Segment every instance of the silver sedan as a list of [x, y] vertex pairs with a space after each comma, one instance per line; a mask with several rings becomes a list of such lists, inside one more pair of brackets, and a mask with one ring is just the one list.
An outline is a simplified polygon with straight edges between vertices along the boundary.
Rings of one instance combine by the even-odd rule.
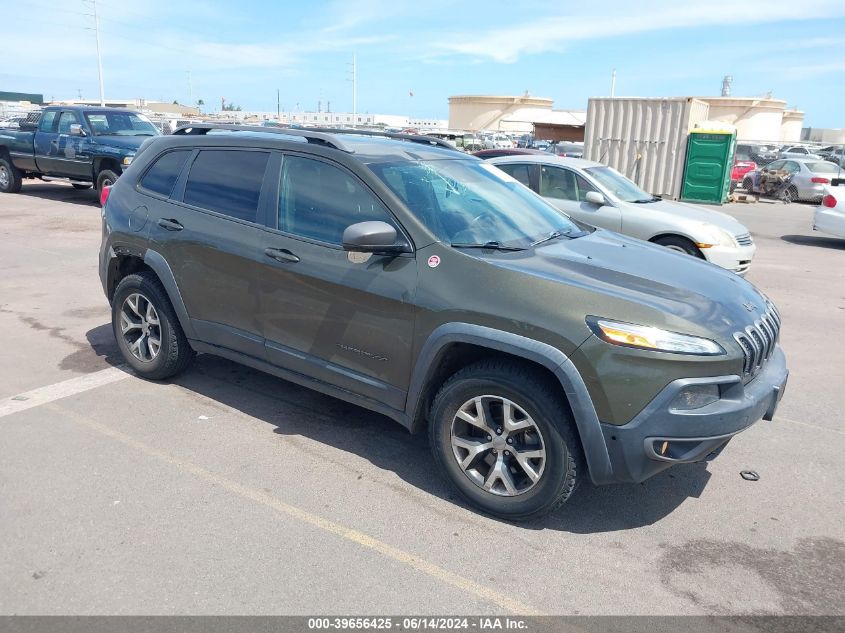
[[792, 175], [788, 192], [791, 200], [810, 201], [820, 202], [825, 194], [827, 186], [831, 185], [834, 178], [842, 178], [843, 169], [836, 164], [820, 159], [780, 159], [745, 175], [743, 179], [743, 188], [750, 193], [759, 193], [760, 175], [763, 170], [775, 171], [782, 170]]
[[583, 159], [536, 155], [516, 155], [492, 159], [488, 161], [542, 196], [574, 219], [667, 247], [674, 250], [701, 258], [741, 275], [747, 272], [756, 249], [747, 228], [729, 215], [695, 205], [663, 200], [648, 193], [610, 167]]

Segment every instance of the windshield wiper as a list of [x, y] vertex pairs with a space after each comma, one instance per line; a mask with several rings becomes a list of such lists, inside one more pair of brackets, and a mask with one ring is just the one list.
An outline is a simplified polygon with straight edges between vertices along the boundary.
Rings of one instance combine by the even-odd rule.
[[650, 198], [644, 199], [640, 199], [632, 201], [634, 203], [640, 204], [657, 202], [658, 201], [662, 200], [662, 198], [658, 196], [653, 196]]
[[471, 248], [486, 249], [504, 251], [522, 251], [527, 250], [522, 247], [506, 246], [497, 241], [490, 241], [483, 243], [451, 243], [450, 245], [454, 248]]
[[534, 241], [530, 245], [532, 247], [564, 236], [571, 237], [573, 233], [574, 229], [568, 229], [564, 230], [555, 230], [543, 237]]

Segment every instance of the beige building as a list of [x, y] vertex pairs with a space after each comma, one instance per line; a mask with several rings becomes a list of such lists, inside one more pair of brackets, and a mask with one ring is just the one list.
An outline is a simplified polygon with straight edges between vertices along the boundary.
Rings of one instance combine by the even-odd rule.
[[554, 110], [552, 99], [531, 96], [527, 92], [520, 96], [488, 95], [458, 95], [449, 98], [449, 112], [448, 127], [453, 130], [484, 131], [500, 131], [517, 134], [534, 133], [537, 137], [552, 140], [583, 140], [586, 112], [582, 110]]
[[[105, 103], [106, 107], [124, 108], [141, 111], [148, 114], [167, 115], [178, 117], [185, 116], [196, 116], [200, 114], [200, 108], [164, 102], [150, 101], [142, 99], [120, 100], [108, 99]], [[78, 105], [91, 106], [95, 107], [100, 105], [100, 101], [96, 99], [94, 100], [75, 100], [53, 101], [48, 105]]]
[[709, 104], [708, 119], [730, 123], [736, 127], [738, 141], [800, 142], [804, 116], [802, 111], [786, 108], [786, 101], [772, 98], [738, 97], [698, 97], [698, 99]]

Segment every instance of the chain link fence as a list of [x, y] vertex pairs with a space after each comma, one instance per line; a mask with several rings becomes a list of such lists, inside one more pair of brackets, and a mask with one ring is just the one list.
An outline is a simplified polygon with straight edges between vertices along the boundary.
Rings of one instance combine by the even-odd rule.
[[737, 141], [734, 162], [731, 173], [732, 189], [737, 192], [807, 202], [818, 203], [825, 194], [826, 187], [845, 177], [845, 144], [800, 142], [788, 143], [761, 140], [751, 141]]

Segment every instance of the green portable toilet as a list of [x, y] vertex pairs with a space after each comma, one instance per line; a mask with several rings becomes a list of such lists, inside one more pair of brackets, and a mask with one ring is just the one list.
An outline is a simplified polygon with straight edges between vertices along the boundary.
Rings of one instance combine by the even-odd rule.
[[736, 131], [733, 126], [719, 122], [705, 122], [692, 129], [689, 133], [685, 168], [681, 194], [681, 199], [687, 201], [704, 202], [721, 205], [727, 198], [729, 192], [736, 139]]

